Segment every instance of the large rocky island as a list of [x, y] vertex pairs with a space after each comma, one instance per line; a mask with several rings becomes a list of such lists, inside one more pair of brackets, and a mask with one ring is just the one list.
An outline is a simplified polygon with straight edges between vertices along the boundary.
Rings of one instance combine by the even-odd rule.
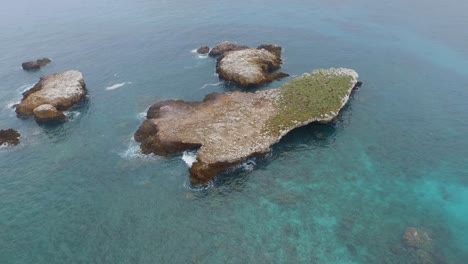
[[16, 108], [16, 112], [19, 117], [26, 117], [33, 116], [38, 121], [62, 121], [66, 119], [66, 117], [63, 112], [68, 109], [84, 100], [86, 96], [86, 89], [82, 74], [78, 71], [67, 71], [62, 73], [58, 73], [42, 77], [41, 77], [39, 82], [31, 89], [23, 93], [23, 98]]
[[249, 93], [243, 92], [215, 93], [207, 95], [202, 102], [188, 102], [180, 100], [170, 100], [157, 103], [150, 107], [147, 113], [147, 117], [134, 136], [136, 141], [140, 143], [141, 151], [146, 154], [153, 153], [159, 155], [172, 155], [187, 150], [199, 149], [197, 156], [197, 160], [190, 169], [191, 180], [192, 184], [203, 184], [227, 168], [237, 164], [250, 157], [268, 153], [272, 145], [276, 143], [286, 134], [293, 129], [314, 122], [329, 122], [333, 120], [347, 102], [352, 91], [358, 81], [358, 75], [354, 70], [341, 68], [335, 69], [318, 70], [290, 81], [280, 88]]

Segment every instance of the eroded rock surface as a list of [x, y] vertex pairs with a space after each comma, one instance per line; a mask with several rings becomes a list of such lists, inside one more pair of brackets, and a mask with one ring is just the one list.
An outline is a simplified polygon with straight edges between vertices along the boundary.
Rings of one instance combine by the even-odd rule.
[[147, 118], [135, 134], [135, 140], [140, 143], [142, 152], [146, 154], [153, 153], [159, 155], [171, 155], [187, 150], [199, 149], [197, 156], [197, 160], [190, 169], [191, 180], [192, 184], [203, 184], [230, 166], [237, 164], [249, 157], [268, 153], [272, 145], [276, 143], [286, 134], [293, 129], [316, 121], [329, 122], [335, 117], [346, 103], [357, 81], [358, 75], [354, 70], [340, 68], [340, 69], [319, 70], [290, 81], [281, 88], [247, 93], [243, 92], [217, 93], [207, 95], [202, 102], [187, 102], [179, 100], [171, 100], [157, 103], [148, 110]]
[[280, 73], [271, 73], [271, 72], [280, 68], [281, 66], [281, 47], [270, 45], [270, 51], [264, 48], [256, 49], [252, 48], [228, 52], [223, 55], [217, 62], [217, 72], [220, 78], [245, 88], [258, 86], [269, 83], [275, 80], [288, 76], [287, 74], [279, 72]]
[[226, 41], [219, 44], [212, 48], [208, 55], [211, 57], [217, 57], [222, 55], [227, 52], [232, 51], [241, 50], [249, 48], [250, 47], [238, 45], [233, 43], [229, 42]]
[[35, 61], [31, 61], [22, 63], [22, 66], [23, 70], [36, 70], [41, 68], [45, 66], [51, 62], [51, 60], [47, 58], [42, 58], [44, 59], [39, 59]]
[[19, 144], [20, 142], [20, 135], [16, 130], [10, 129], [6, 129], [8, 130], [0, 130], [0, 146], [5, 145], [12, 145], [14, 146]]
[[216, 71], [219, 77], [224, 80], [245, 88], [260, 86], [285, 77], [289, 76], [288, 74], [280, 72], [276, 73], [272, 71], [280, 69], [282, 64], [281, 55], [282, 48], [280, 46], [268, 44], [258, 46], [257, 48], [251, 48], [239, 45], [229, 42], [223, 42], [213, 47], [209, 52], [209, 56], [213, 57], [217, 57]]
[[20, 104], [16, 108], [17, 116], [24, 117], [34, 116], [39, 121], [60, 121], [65, 119], [63, 112], [68, 109], [84, 100], [86, 96], [86, 89], [82, 74], [77, 71], [66, 71], [66, 72], [49, 75], [40, 78], [40, 81], [31, 89], [23, 93], [23, 98]]
[[66, 117], [63, 113], [63, 112], [58, 111], [53, 105], [49, 104], [43, 104], [39, 106], [35, 108], [34, 107], [33, 113], [36, 120], [37, 121], [41, 122], [54, 121], [62, 121], [66, 119]]

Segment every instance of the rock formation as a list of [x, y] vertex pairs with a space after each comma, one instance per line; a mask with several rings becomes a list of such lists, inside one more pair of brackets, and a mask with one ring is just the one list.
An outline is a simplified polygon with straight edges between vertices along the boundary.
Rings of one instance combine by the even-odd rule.
[[84, 100], [86, 96], [86, 89], [82, 74], [77, 71], [67, 71], [62, 73], [58, 73], [42, 77], [41, 77], [39, 82], [31, 89], [23, 93], [23, 98], [20, 104], [17, 105], [16, 112], [19, 117], [25, 117], [34, 116], [37, 121], [61, 121], [65, 119], [63, 112], [68, 109]]
[[203, 46], [197, 49], [197, 53], [200, 54], [205, 55], [209, 53], [210, 49], [208, 46]]
[[271, 72], [280, 68], [281, 66], [281, 47], [275, 47], [276, 51], [272, 52], [264, 48], [256, 49], [252, 48], [228, 52], [223, 55], [218, 60], [216, 68], [220, 78], [224, 80], [235, 84], [245, 88], [258, 86], [269, 83], [277, 79], [281, 79], [290, 75], [281, 72], [277, 73], [271, 73]]
[[4, 145], [18, 145], [20, 142], [19, 137], [20, 139], [20, 135], [16, 130], [10, 129], [6, 129], [8, 130], [0, 130], [0, 146]]
[[156, 103], [147, 111], [147, 118], [135, 134], [135, 140], [140, 143], [142, 152], [146, 154], [169, 155], [176, 154], [186, 150], [193, 150], [198, 149], [197, 160], [190, 169], [191, 180], [192, 184], [203, 184], [227, 168], [253, 156], [262, 155], [269, 152], [272, 145], [276, 143], [286, 134], [293, 129], [316, 121], [328, 122], [335, 118], [347, 102], [353, 88], [357, 82], [358, 75], [354, 70], [340, 68], [340, 69], [319, 70], [290, 81], [281, 88], [247, 93], [243, 92], [217, 93], [207, 95], [202, 102], [187, 102], [179, 100], [172, 100]]
[[63, 113], [63, 112], [58, 111], [53, 105], [49, 104], [42, 104], [35, 108], [34, 107], [33, 113], [36, 120], [40, 122], [53, 121], [62, 121], [66, 119], [66, 117]]
[[35, 61], [31, 61], [22, 63], [22, 68], [25, 70], [36, 70], [41, 68], [45, 66], [51, 62], [51, 60], [47, 58], [42, 58], [44, 59], [39, 59]]
[[290, 75], [283, 73], [273, 73], [273, 71], [280, 69], [282, 61], [281, 58], [281, 47], [274, 45], [261, 45], [256, 48], [251, 48], [227, 42], [222, 42], [209, 51], [209, 56], [213, 57], [217, 57], [216, 71], [221, 79], [235, 84], [245, 88], [260, 86], [285, 77]]
[[232, 51], [240, 50], [250, 48], [246, 46], [243, 46], [228, 42], [223, 42], [213, 47], [209, 53], [209, 56], [212, 57], [217, 57], [222, 55], [227, 52]]

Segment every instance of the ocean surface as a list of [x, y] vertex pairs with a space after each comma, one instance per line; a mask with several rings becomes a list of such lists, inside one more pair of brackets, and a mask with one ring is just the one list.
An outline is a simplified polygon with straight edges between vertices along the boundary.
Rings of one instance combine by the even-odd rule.
[[[403, 249], [402, 237], [408, 226], [430, 230], [438, 263], [468, 263], [468, 30], [468, 1], [404, 0], [384, 1], [361, 0], [219, 1], [114, 0], [44, 1], [16, 0], [3, 2], [0, 9], [0, 129], [14, 128], [22, 134], [20, 147], [0, 147], [0, 263], [379, 263], [417, 263], [416, 258]], [[239, 90], [220, 81], [215, 74], [215, 61], [190, 52], [202, 45], [212, 46], [224, 40], [252, 46], [268, 43], [280, 44], [284, 50], [283, 71], [295, 76], [320, 68], [347, 67], [357, 70], [364, 85], [354, 94], [335, 125], [310, 125], [291, 132], [266, 157], [248, 160], [234, 170], [218, 177], [205, 188], [190, 187], [186, 161], [193, 159], [193, 153], [171, 157], [143, 156], [132, 138], [148, 107], [157, 101], [169, 99], [200, 100], [208, 93]], [[35, 84], [41, 76], [72, 69], [81, 70], [90, 93], [88, 102], [68, 112], [71, 120], [63, 125], [38, 125], [32, 120], [17, 119], [11, 106], [21, 100], [21, 92]], [[38, 72], [24, 72], [20, 66], [22, 62], [43, 57], [51, 58], [53, 62]], [[287, 79], [261, 88], [268, 89], [281, 86]]]

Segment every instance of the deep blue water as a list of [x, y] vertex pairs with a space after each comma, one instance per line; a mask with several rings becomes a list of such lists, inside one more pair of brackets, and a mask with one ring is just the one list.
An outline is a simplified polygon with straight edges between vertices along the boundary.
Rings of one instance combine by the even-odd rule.
[[[4, 3], [0, 9], [0, 129], [15, 128], [23, 135], [20, 147], [0, 149], [0, 263], [411, 263], [415, 260], [395, 252], [407, 227], [414, 226], [431, 230], [437, 254], [445, 263], [465, 263], [468, 258], [468, 79], [468, 1], [374, 1], [368, 0], [292, 1], [189, 1], [125, 0], [37, 1], [17, 0]], [[216, 79], [214, 60], [197, 56], [189, 51], [206, 44], [211, 46], [224, 40], [255, 46], [264, 43], [275, 43], [284, 47], [284, 71], [295, 76], [318, 68], [347, 67], [357, 70], [364, 85], [353, 97], [335, 125], [312, 125], [290, 132], [266, 158], [248, 161], [236, 171], [220, 177], [208, 188], [201, 190], [188, 187], [187, 167], [180, 156], [169, 158], [139, 155], [131, 137], [142, 121], [141, 115], [152, 103], [167, 99], [201, 100], [207, 93], [235, 90]], [[82, 70], [90, 93], [89, 102], [71, 111], [72, 121], [58, 126], [39, 126], [32, 120], [17, 119], [8, 105], [19, 101], [22, 91], [36, 82], [40, 76], [72, 69]], [[21, 62], [46, 56], [54, 61], [38, 72], [23, 72], [20, 67]], [[123, 87], [111, 91], [105, 88], [124, 82]], [[278, 87], [283, 82], [276, 82], [262, 89]]]

